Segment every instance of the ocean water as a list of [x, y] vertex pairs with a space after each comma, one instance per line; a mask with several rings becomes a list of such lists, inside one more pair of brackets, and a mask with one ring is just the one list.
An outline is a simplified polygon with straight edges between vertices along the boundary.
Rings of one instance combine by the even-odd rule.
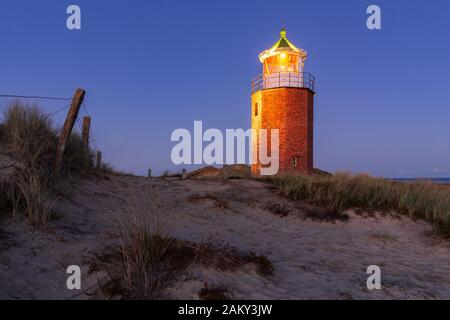
[[390, 179], [396, 181], [408, 182], [412, 182], [420, 180], [421, 181], [428, 181], [432, 183], [439, 184], [449, 184], [450, 186], [450, 178], [422, 178], [418, 179], [404, 178], [397, 178], [393, 179]]

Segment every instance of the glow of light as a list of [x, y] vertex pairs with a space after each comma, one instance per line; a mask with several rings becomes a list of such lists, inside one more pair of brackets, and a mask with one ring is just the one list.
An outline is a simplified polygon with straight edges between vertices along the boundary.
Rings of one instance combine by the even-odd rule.
[[285, 59], [286, 58], [286, 54], [285, 53], [281, 53], [280, 55], [281, 59]]

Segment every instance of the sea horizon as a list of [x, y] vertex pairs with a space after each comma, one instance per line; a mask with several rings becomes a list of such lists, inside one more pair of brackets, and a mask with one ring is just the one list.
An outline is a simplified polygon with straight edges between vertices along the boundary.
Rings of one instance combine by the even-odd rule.
[[401, 177], [399, 178], [388, 178], [388, 180], [398, 181], [402, 182], [423, 181], [428, 181], [434, 184], [450, 184], [450, 178], [435, 178], [423, 177], [411, 178]]

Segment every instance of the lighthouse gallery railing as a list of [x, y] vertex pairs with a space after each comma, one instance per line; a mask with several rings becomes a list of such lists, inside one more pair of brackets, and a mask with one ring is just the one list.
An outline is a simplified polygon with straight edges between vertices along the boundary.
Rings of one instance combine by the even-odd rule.
[[273, 73], [269, 75], [265, 76], [261, 74], [256, 77], [252, 80], [252, 93], [265, 89], [275, 88], [282, 87], [292, 87], [305, 88], [309, 89], [315, 93], [315, 84], [316, 80], [314, 76], [308, 72], [293, 73], [289, 72], [281, 72], [279, 73]]

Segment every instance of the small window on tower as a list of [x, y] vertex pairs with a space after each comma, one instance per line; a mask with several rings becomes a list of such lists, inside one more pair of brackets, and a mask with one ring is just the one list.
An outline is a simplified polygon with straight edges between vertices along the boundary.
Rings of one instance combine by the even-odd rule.
[[292, 161], [292, 165], [293, 167], [297, 167], [298, 163], [298, 158], [297, 157], [293, 157]]
[[254, 114], [255, 112], [255, 117], [258, 116], [258, 103], [255, 103], [255, 109]]

